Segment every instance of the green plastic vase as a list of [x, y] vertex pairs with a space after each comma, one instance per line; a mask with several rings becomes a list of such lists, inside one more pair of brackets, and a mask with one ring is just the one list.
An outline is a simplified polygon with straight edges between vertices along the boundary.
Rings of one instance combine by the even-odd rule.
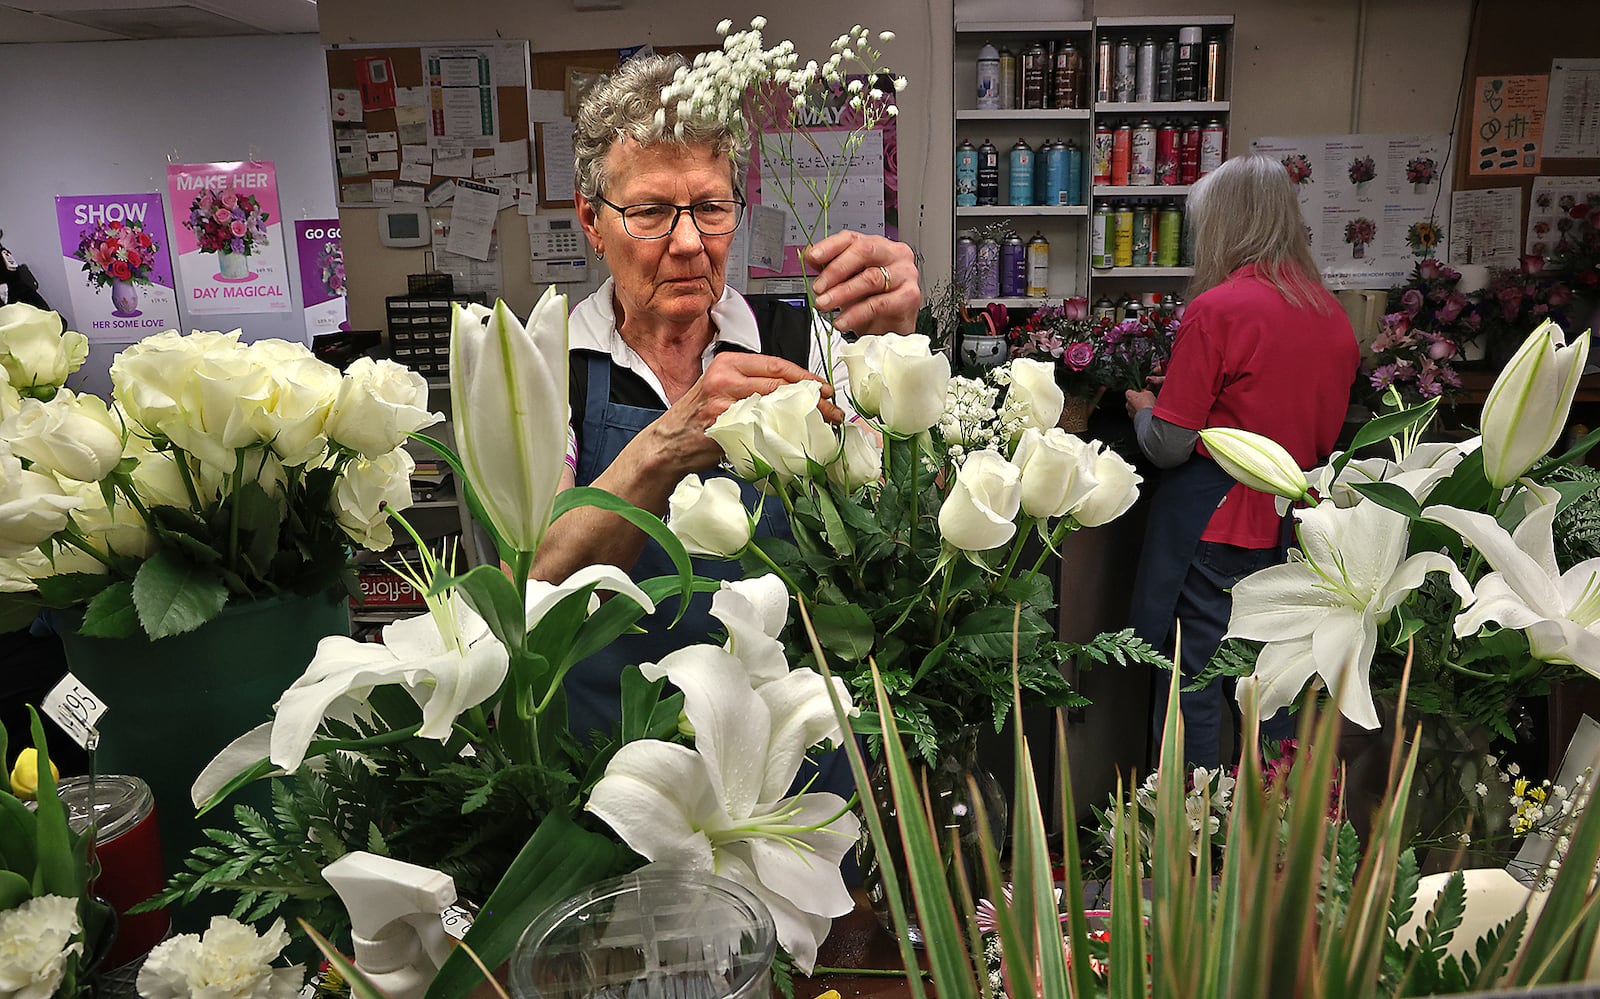
[[[193, 848], [206, 842], [202, 826], [232, 826], [232, 803], [248, 804], [270, 815], [266, 781], [231, 797], [228, 804], [198, 820], [190, 796], [191, 785], [205, 765], [227, 744], [270, 718], [271, 708], [287, 687], [303, 674], [323, 636], [349, 634], [349, 611], [343, 597], [290, 595], [230, 603], [218, 617], [191, 632], [154, 641], [145, 638], [105, 639], [79, 635], [82, 614], [76, 610], [59, 613], [58, 620], [70, 670], [108, 708], [98, 724], [100, 740], [93, 766], [98, 773], [135, 775], [145, 780], [155, 796], [166, 876], [183, 868], [183, 861]], [[178, 929], [203, 928], [192, 913], [174, 913]]]

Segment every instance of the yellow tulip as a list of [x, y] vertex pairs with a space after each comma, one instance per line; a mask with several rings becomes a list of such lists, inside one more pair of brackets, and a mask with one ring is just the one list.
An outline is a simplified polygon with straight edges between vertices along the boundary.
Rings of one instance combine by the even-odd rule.
[[[10, 775], [10, 785], [13, 793], [16, 797], [26, 800], [33, 800], [37, 797], [38, 781], [38, 753], [34, 747], [21, 749]], [[50, 768], [53, 778], [59, 779], [59, 772], [52, 761]]]

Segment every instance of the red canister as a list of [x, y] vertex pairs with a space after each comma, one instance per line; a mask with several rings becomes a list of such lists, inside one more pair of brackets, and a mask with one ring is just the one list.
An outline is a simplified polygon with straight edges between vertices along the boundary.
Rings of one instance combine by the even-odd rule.
[[1177, 128], [1170, 123], [1162, 123], [1157, 132], [1155, 162], [1156, 178], [1155, 183], [1159, 185], [1176, 185], [1179, 181], [1178, 142]]
[[1197, 123], [1186, 126], [1182, 131], [1179, 148], [1179, 183], [1184, 185], [1193, 184], [1199, 179], [1199, 163], [1202, 138], [1202, 127]]
[[1110, 183], [1114, 186], [1125, 186], [1129, 184], [1129, 175], [1131, 162], [1132, 126], [1124, 122], [1114, 131], [1111, 158], [1111, 178]]
[[148, 785], [139, 777], [103, 774], [97, 778], [74, 777], [61, 780], [58, 791], [66, 809], [70, 826], [80, 834], [93, 822], [97, 827], [94, 852], [102, 868], [92, 890], [115, 909], [119, 917], [115, 942], [103, 965], [108, 970], [117, 969], [141, 958], [166, 936], [171, 921], [165, 909], [130, 916], [127, 910], [163, 890], [165, 883], [155, 802]]

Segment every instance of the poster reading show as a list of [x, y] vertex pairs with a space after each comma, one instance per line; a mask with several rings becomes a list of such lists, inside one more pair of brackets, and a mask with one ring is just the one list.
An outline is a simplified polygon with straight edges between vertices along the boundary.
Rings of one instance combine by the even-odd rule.
[[62, 255], [70, 290], [73, 328], [91, 338], [127, 343], [165, 329], [179, 329], [177, 301], [160, 194], [142, 194], [57, 196], [56, 203]]
[[196, 315], [283, 312], [292, 310], [281, 217], [273, 163], [263, 162], [224, 162], [168, 166], [168, 183], [174, 218], [174, 237], [187, 312]]
[[315, 335], [348, 329], [345, 278], [339, 218], [299, 220], [294, 223], [303, 311], [308, 339]]

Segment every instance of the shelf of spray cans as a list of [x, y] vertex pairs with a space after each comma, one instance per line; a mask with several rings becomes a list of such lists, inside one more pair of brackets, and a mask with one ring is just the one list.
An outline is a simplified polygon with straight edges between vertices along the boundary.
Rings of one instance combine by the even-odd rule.
[[1020, 122], [1035, 121], [1088, 120], [1092, 113], [1086, 108], [1050, 108], [1048, 109], [1015, 110], [965, 109], [956, 111], [956, 120], [961, 121], [993, 121]]
[[1155, 204], [1101, 201], [1097, 204], [1092, 223], [1089, 245], [1090, 273], [1092, 277], [1136, 275], [1150, 277], [1181, 277], [1192, 273], [1192, 247], [1186, 237], [1187, 226], [1182, 203], [1172, 200]]
[[1166, 119], [1156, 122], [1147, 116], [1134, 121], [1125, 120], [1115, 125], [1103, 119], [1097, 120], [1091, 150], [1092, 183], [1097, 197], [1103, 193], [1133, 194], [1155, 189], [1175, 195], [1220, 166], [1226, 156], [1228, 128], [1219, 118], [1213, 118], [1203, 123], [1197, 120], [1181, 124]]
[[1060, 217], [1085, 216], [1089, 213], [1088, 205], [981, 205], [957, 206], [956, 213], [958, 217], [1001, 217], [1016, 216], [1039, 217], [1055, 216]]
[[1091, 268], [1091, 274], [1097, 278], [1172, 278], [1193, 276], [1195, 269], [1191, 266], [1146, 266], [1140, 267], [1131, 266], [1127, 267], [1103, 268], [1095, 267]]
[[1050, 285], [1050, 243], [1038, 232], [1027, 242], [1011, 231], [1001, 234], [991, 232], [979, 238], [964, 232], [957, 240], [955, 256], [955, 273], [967, 292], [968, 302], [1002, 301], [1009, 305], [1014, 300], [1041, 300], [1064, 293]]

